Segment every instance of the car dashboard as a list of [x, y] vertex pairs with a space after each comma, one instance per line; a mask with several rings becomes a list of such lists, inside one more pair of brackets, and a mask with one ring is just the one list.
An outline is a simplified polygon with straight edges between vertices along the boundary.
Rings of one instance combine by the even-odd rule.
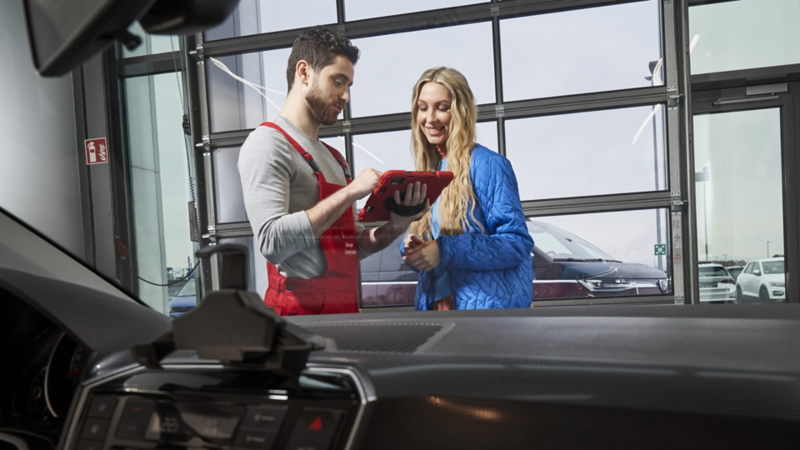
[[[692, 307], [644, 306], [542, 308], [514, 311], [382, 313], [291, 318], [291, 323], [327, 340], [326, 348], [312, 352], [300, 376], [286, 378], [256, 366], [237, 366], [201, 358], [191, 350], [178, 350], [152, 367], [138, 364], [129, 350], [101, 351], [65, 346], [61, 372], [83, 370], [57, 388], [69, 407], [56, 418], [39, 404], [28, 417], [5, 415], [0, 432], [49, 436], [52, 446], [27, 437], [29, 447], [64, 450], [202, 449], [239, 450], [562, 448], [794, 448], [800, 437], [800, 352], [792, 343], [800, 339], [800, 305], [704, 305]], [[38, 350], [23, 348], [30, 361], [50, 360], [66, 333], [62, 324], [41, 317], [33, 321], [19, 309], [11, 322], [27, 317], [25, 339], [37, 335]]]

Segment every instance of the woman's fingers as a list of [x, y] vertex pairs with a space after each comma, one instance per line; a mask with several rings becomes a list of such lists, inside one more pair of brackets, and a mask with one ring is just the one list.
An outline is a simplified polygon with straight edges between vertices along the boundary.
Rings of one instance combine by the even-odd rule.
[[422, 245], [425, 243], [424, 240], [420, 237], [416, 235], [411, 235], [410, 237], [410, 241], [415, 244], [418, 245]]

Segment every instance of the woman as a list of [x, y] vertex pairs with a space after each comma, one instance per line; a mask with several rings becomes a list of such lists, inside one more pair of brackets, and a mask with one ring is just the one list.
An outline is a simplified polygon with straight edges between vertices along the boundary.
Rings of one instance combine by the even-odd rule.
[[418, 310], [474, 309], [530, 307], [533, 293], [532, 251], [534, 243], [526, 228], [516, 180], [511, 164], [507, 159], [475, 142], [477, 109], [473, 94], [464, 76], [455, 69], [440, 67], [425, 71], [414, 87], [412, 109], [412, 129], [416, 171], [448, 170], [454, 173], [454, 179], [423, 218], [412, 224], [411, 233], [404, 242], [401, 251], [404, 261], [420, 272], [414, 306]]

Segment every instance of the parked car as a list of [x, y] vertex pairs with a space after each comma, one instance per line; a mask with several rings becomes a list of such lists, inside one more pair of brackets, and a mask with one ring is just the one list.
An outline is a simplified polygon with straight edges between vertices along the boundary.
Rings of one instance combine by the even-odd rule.
[[756, 298], [761, 302], [778, 301], [785, 301], [785, 285], [786, 281], [785, 276], [785, 265], [783, 256], [777, 258], [759, 259], [750, 261], [738, 278], [737, 291], [737, 299], [741, 302]]
[[534, 287], [534, 301], [539, 301], [566, 298], [594, 298], [645, 295], [661, 295], [671, 291], [670, 282], [665, 272], [653, 267], [637, 263], [628, 263], [621, 261], [574, 234], [555, 226], [541, 222], [528, 220], [527, 224], [528, 230], [535, 241], [533, 267], [535, 276]]
[[735, 279], [739, 278], [738, 277], [744, 269], [745, 266], [729, 266], [725, 268], [731, 276]]
[[194, 279], [190, 279], [183, 287], [176, 296], [170, 299], [169, 302], [170, 309], [169, 316], [173, 318], [178, 317], [191, 310], [197, 306], [196, 293], [196, 282]]
[[[641, 295], [659, 295], [671, 292], [670, 282], [665, 272], [643, 264], [622, 262], [579, 237], [558, 227], [537, 221], [527, 221], [527, 227], [535, 243], [533, 254], [533, 270], [535, 275], [533, 301], [575, 298], [596, 298]], [[418, 275], [400, 257], [399, 248], [405, 236], [401, 236], [387, 248], [361, 261], [362, 307], [389, 306], [413, 306]]]
[[700, 302], [736, 302], [736, 280], [721, 264], [713, 263], [703, 263], [698, 265], [699, 290], [700, 294], [699, 298]]

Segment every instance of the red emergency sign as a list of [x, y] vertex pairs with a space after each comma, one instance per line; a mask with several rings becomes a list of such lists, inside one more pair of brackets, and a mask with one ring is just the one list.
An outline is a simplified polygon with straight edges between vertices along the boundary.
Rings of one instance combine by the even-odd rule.
[[108, 155], [106, 138], [97, 138], [95, 139], [91, 139], [85, 140], [86, 159], [87, 165], [104, 163], [108, 163]]

